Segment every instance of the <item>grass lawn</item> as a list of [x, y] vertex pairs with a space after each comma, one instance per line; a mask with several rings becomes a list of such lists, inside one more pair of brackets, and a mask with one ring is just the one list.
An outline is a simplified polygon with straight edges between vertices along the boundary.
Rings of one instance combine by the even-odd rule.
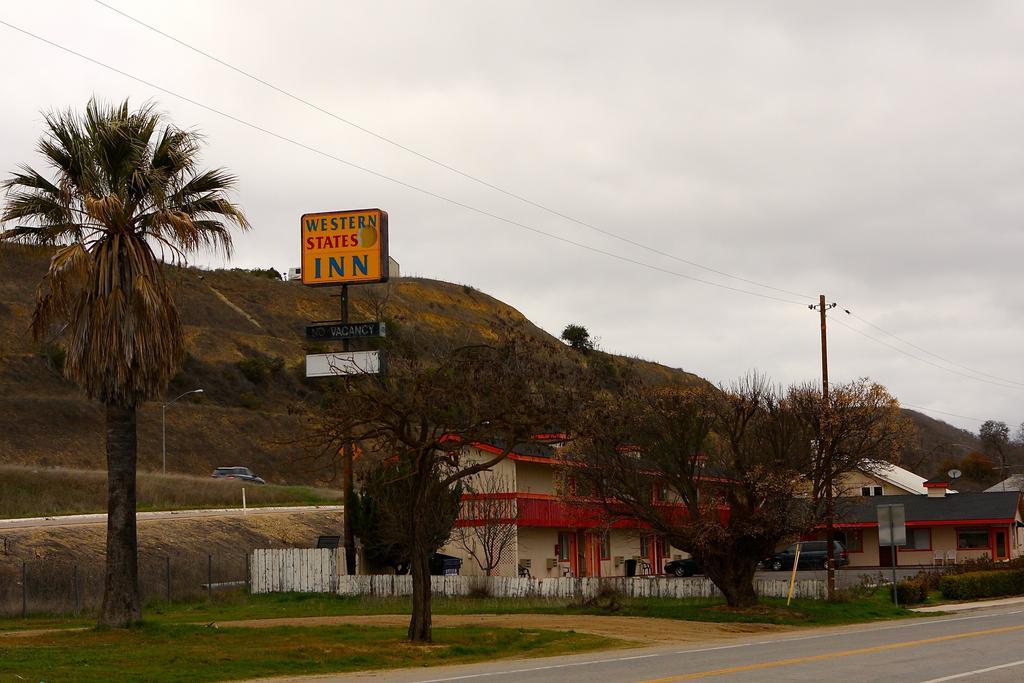
[[[744, 610], [729, 610], [721, 600], [709, 599], [678, 600], [666, 598], [623, 599], [616, 610], [605, 604], [577, 604], [561, 600], [434, 597], [433, 610], [435, 614], [562, 614], [634, 616], [712, 622], [761, 623], [802, 626], [836, 625], [921, 616], [904, 608], [892, 606], [887, 589], [883, 588], [857, 599], [832, 603], [814, 600], [794, 600], [788, 608], [783, 599], [765, 599], [757, 607]], [[407, 598], [346, 597], [320, 594], [287, 594], [249, 595], [238, 593], [218, 595], [213, 602], [169, 603], [151, 603], [144, 608], [145, 621], [156, 624], [190, 624], [268, 618], [395, 614], [410, 614], [411, 600]], [[88, 627], [96, 623], [92, 617], [37, 616], [26, 618], [0, 618], [0, 631], [32, 629]]]
[[[434, 598], [433, 607], [434, 614], [581, 614], [631, 616], [715, 622], [733, 622], [815, 626], [844, 624], [916, 616], [912, 611], [892, 606], [885, 588], [859, 599], [832, 603], [815, 600], [794, 600], [789, 608], [783, 599], [766, 599], [757, 607], [745, 610], [726, 609], [723, 600], [709, 599], [680, 600], [667, 598], [623, 599], [617, 609], [604, 604], [577, 604], [559, 600], [476, 598]], [[146, 613], [147, 618], [170, 623], [180, 623], [305, 616], [336, 616], [366, 614], [409, 614], [412, 602], [407, 598], [391, 599], [304, 594], [273, 594], [251, 596], [241, 595], [215, 603], [167, 604], [151, 606]]]
[[[888, 591], [884, 588], [858, 599], [832, 603], [814, 600], [794, 600], [789, 608], [783, 599], [766, 599], [757, 607], [745, 610], [729, 610], [721, 600], [709, 599], [680, 600], [665, 598], [623, 599], [617, 609], [604, 604], [577, 604], [561, 600], [434, 597], [433, 610], [435, 614], [584, 614], [648, 617], [713, 622], [732, 622], [814, 626], [835, 625], [918, 616], [914, 612], [891, 605]], [[204, 623], [266, 618], [336, 616], [378, 614], [410, 614], [411, 600], [407, 598], [344, 597], [320, 594], [290, 594], [248, 595], [236, 593], [218, 596], [213, 602], [169, 603], [153, 603], [144, 608], [144, 618], [150, 622], [168, 624]], [[91, 617], [40, 617], [0, 619], [0, 630], [10, 630], [91, 626], [94, 622]]]
[[154, 681], [214, 681], [262, 676], [295, 675], [463, 663], [506, 657], [547, 656], [593, 650], [618, 645], [618, 641], [587, 634], [534, 630], [483, 628], [435, 628], [435, 642], [428, 646], [414, 646], [404, 641], [405, 629], [355, 626], [285, 627], [264, 629], [222, 628], [177, 624], [149, 623], [127, 631], [95, 629], [13, 637], [0, 642], [0, 678], [15, 677], [30, 680], [106, 681], [128, 679]]

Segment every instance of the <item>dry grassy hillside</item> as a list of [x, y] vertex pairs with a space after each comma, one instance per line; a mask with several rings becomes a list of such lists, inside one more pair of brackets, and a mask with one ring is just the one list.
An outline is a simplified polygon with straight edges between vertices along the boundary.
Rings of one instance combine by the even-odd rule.
[[[315, 547], [319, 535], [339, 535], [342, 525], [342, 514], [337, 511], [312, 511], [303, 513], [253, 514], [243, 517], [154, 520], [140, 521], [138, 529], [140, 588], [145, 602], [164, 599], [169, 588], [173, 599], [195, 599], [206, 596], [204, 586], [211, 575], [214, 583], [246, 581], [246, 557], [254, 548]], [[27, 607], [30, 613], [72, 611], [79, 605], [87, 611], [98, 607], [102, 595], [105, 524], [5, 530], [0, 534], [0, 615], [20, 613], [23, 597], [20, 578], [24, 570], [26, 579]]]
[[[294, 282], [275, 281], [243, 272], [170, 268], [170, 272], [188, 338], [188, 358], [167, 393], [170, 397], [201, 386], [205, 393], [184, 399], [167, 410], [168, 471], [203, 475], [220, 465], [245, 465], [274, 483], [314, 483], [315, 475], [296, 465], [294, 441], [301, 430], [300, 406], [317, 402], [320, 384], [303, 376], [303, 354], [328, 349], [305, 342], [304, 325], [311, 321], [337, 319], [339, 303], [333, 288], [309, 288]], [[35, 292], [50, 257], [47, 249], [15, 246], [0, 254], [0, 462], [93, 469], [104, 467], [102, 417], [99, 405], [85, 400], [77, 388], [63, 379], [60, 340], [37, 344], [28, 333]], [[509, 306], [470, 287], [417, 278], [402, 278], [389, 285], [352, 287], [352, 319], [386, 319], [390, 335], [402, 335], [424, 346], [441, 337], [469, 342], [493, 339], [500, 328], [509, 327], [539, 343], [574, 353]], [[158, 470], [161, 462], [160, 405], [152, 402], [142, 407], [139, 416], [140, 468]], [[650, 362], [597, 353], [591, 358], [617, 372], [632, 372], [647, 379], [664, 382], [692, 381], [695, 376]]]

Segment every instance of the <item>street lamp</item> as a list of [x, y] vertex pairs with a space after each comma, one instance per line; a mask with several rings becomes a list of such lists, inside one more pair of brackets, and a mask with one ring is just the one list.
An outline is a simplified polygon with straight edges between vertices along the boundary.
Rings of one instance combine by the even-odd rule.
[[187, 395], [197, 393], [202, 393], [205, 391], [201, 388], [185, 392], [170, 401], [169, 401], [162, 404], [162, 443], [163, 463], [162, 470], [163, 474], [166, 474], [166, 407]]

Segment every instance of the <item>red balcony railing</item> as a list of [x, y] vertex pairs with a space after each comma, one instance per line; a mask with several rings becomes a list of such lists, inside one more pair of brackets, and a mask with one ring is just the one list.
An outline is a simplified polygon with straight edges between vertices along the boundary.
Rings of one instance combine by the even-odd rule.
[[[458, 524], [464, 526], [484, 523], [485, 518], [513, 521], [521, 527], [590, 528], [609, 526], [616, 528], [644, 528], [649, 525], [639, 520], [630, 518], [619, 518], [609, 524], [613, 517], [599, 502], [565, 500], [551, 495], [522, 493], [506, 493], [502, 494], [469, 494], [464, 496]], [[662, 506], [664, 514], [674, 523], [682, 522], [687, 514], [683, 506], [667, 504]], [[494, 514], [493, 500], [501, 500], [500, 513]]]

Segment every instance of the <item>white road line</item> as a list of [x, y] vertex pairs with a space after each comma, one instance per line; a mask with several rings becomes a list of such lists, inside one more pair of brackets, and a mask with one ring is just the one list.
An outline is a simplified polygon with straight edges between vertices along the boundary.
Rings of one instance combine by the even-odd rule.
[[957, 679], [983, 674], [990, 672], [1014, 667], [1024, 665], [1024, 660], [1018, 660], [1018, 661], [971, 671], [939, 678], [930, 679], [921, 683], [940, 683]]
[[[833, 632], [799, 637], [742, 643], [676, 651], [660, 652], [650, 654], [592, 660], [518, 669], [476, 673], [450, 677], [420, 680], [415, 683], [441, 683], [478, 678], [491, 677], [583, 666], [590, 666], [631, 660], [699, 653], [720, 650], [767, 645], [774, 645], [830, 637], [939, 624], [962, 621], [1013, 615], [1024, 613], [1024, 609], [1016, 611], [942, 619], [925, 620], [892, 626]], [[952, 679], [943, 678], [921, 683], [934, 683]], [[1015, 663], [995, 668], [1006, 668], [1019, 663]], [[953, 676], [959, 678], [975, 672]]]
[[493, 672], [485, 672], [444, 678], [421, 680], [416, 683], [438, 683], [475, 678], [516, 674], [588, 665], [618, 662], [665, 656], [661, 653], [653, 653], [655, 654], [628, 656], [624, 657], [585, 661], [518, 669]]

